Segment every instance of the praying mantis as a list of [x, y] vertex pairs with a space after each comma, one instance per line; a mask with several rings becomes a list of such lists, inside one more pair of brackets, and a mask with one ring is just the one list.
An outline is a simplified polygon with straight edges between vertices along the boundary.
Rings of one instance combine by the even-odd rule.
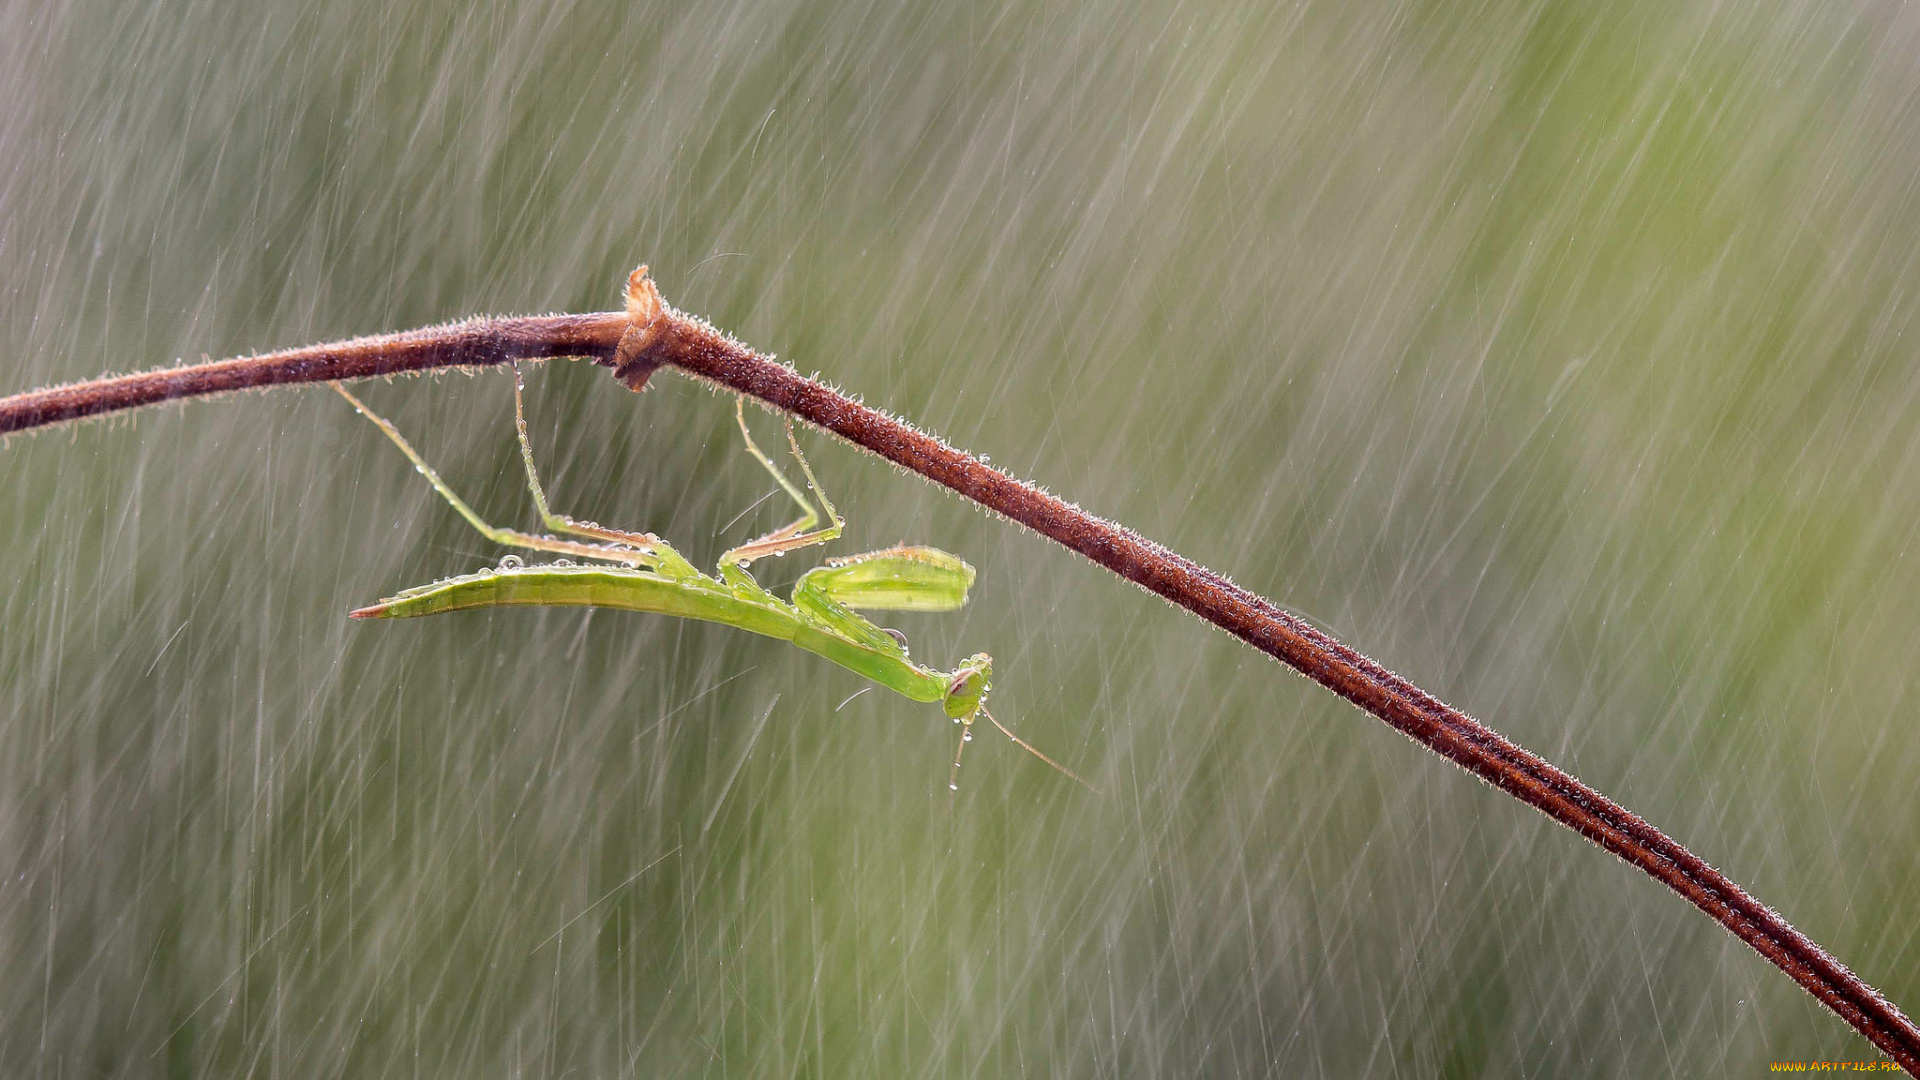
[[523, 379], [517, 363], [513, 368], [516, 433], [532, 499], [547, 535], [491, 526], [451, 489], [395, 426], [338, 383], [330, 384], [362, 415], [379, 427], [448, 503], [483, 536], [496, 544], [564, 556], [555, 562], [528, 564], [511, 554], [498, 567], [414, 587], [348, 614], [355, 619], [409, 618], [472, 609], [509, 606], [591, 606], [655, 613], [722, 624], [792, 643], [916, 702], [937, 703], [961, 731], [949, 778], [949, 790], [958, 791], [961, 761], [977, 717], [984, 717], [1013, 742], [1090, 791], [1096, 788], [1013, 733], [984, 708], [993, 666], [988, 653], [975, 653], [945, 673], [912, 661], [904, 634], [874, 624], [854, 610], [948, 612], [964, 605], [976, 571], [959, 557], [932, 547], [906, 545], [833, 559], [803, 575], [784, 602], [756, 582], [747, 569], [754, 560], [833, 541], [845, 522], [824, 494], [787, 421], [788, 444], [806, 479], [805, 493], [759, 448], [746, 424], [743, 398], [736, 399], [736, 420], [747, 449], [802, 510], [799, 519], [721, 554], [715, 575], [703, 574], [658, 536], [603, 527], [552, 511], [538, 476], [525, 417]]

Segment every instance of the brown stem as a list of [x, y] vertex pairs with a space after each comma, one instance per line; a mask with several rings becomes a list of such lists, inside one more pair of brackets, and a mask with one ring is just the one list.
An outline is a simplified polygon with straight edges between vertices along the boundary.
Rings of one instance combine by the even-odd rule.
[[277, 385], [355, 379], [444, 368], [495, 365], [518, 359], [585, 357], [608, 361], [629, 320], [623, 311], [593, 314], [471, 319], [423, 329], [303, 347], [266, 354], [114, 377], [28, 392], [0, 400], [0, 435], [159, 403]]
[[472, 320], [437, 328], [61, 387], [0, 400], [0, 434], [162, 401], [275, 384], [342, 379], [529, 358], [581, 356], [614, 366], [616, 375], [637, 391], [658, 367], [672, 366], [790, 413], [997, 511], [1207, 620], [1288, 665], [1439, 754], [1617, 855], [1673, 890], [1745, 941], [1907, 1070], [1920, 1076], [1920, 1031], [1898, 1009], [1789, 923], [1678, 843], [1602, 794], [1263, 598], [1125, 528], [1067, 504], [881, 412], [865, 407], [756, 353], [705, 323], [665, 305], [643, 267], [630, 278], [627, 313]]

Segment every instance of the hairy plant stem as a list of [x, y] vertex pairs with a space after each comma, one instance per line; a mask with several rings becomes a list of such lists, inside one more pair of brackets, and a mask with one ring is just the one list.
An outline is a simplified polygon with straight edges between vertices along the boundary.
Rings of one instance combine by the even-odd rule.
[[660, 367], [673, 367], [787, 412], [1017, 521], [1244, 640], [1465, 769], [1601, 846], [1670, 888], [1754, 948], [1908, 1071], [1920, 1076], [1920, 1031], [1901, 1011], [1793, 926], [1686, 848], [1597, 791], [1276, 605], [1156, 543], [1017, 480], [891, 416], [866, 407], [664, 304], [643, 266], [629, 278], [627, 312], [470, 320], [433, 328], [57, 387], [0, 399], [0, 435], [159, 402], [261, 387], [504, 363], [516, 359], [579, 357], [609, 365], [635, 391]]

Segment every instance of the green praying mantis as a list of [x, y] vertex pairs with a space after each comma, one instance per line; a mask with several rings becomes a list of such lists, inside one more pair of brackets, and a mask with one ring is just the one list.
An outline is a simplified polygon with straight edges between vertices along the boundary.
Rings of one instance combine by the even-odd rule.
[[833, 541], [845, 524], [822, 490], [787, 421], [788, 444], [806, 479], [807, 492], [795, 485], [755, 443], [745, 421], [744, 399], [736, 399], [736, 419], [747, 449], [802, 509], [795, 521], [721, 554], [715, 576], [702, 573], [656, 535], [612, 529], [552, 511], [538, 476], [524, 412], [524, 382], [517, 364], [513, 371], [516, 433], [532, 499], [548, 536], [490, 525], [451, 489], [390, 421], [378, 415], [339, 383], [331, 384], [356, 410], [381, 429], [446, 501], [481, 534], [496, 544], [563, 556], [553, 563], [526, 564], [517, 556], [507, 555], [497, 567], [421, 585], [349, 613], [354, 619], [403, 618], [501, 606], [590, 606], [649, 612], [722, 624], [793, 643], [914, 701], [938, 704], [961, 729], [948, 786], [957, 792], [961, 762], [976, 717], [984, 717], [1013, 742], [1091, 791], [1093, 786], [1014, 734], [984, 708], [993, 666], [987, 653], [976, 653], [945, 673], [913, 662], [903, 634], [877, 626], [854, 610], [950, 612], [964, 605], [976, 571], [960, 557], [931, 547], [901, 546], [834, 559], [805, 573], [784, 602], [757, 583], [747, 568], [758, 559]]

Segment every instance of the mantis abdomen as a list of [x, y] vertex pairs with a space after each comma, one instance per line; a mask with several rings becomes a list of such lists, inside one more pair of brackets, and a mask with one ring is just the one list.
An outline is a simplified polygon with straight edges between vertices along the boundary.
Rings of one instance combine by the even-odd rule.
[[795, 644], [917, 702], [941, 702], [948, 693], [949, 676], [913, 665], [889, 637], [880, 648], [852, 641], [842, 628], [815, 626], [804, 614], [756, 588], [757, 596], [729, 589], [710, 578], [669, 578], [633, 568], [546, 565], [500, 568], [446, 579], [351, 613], [355, 618], [405, 618], [500, 606], [566, 606], [601, 607], [674, 616], [719, 623]]

